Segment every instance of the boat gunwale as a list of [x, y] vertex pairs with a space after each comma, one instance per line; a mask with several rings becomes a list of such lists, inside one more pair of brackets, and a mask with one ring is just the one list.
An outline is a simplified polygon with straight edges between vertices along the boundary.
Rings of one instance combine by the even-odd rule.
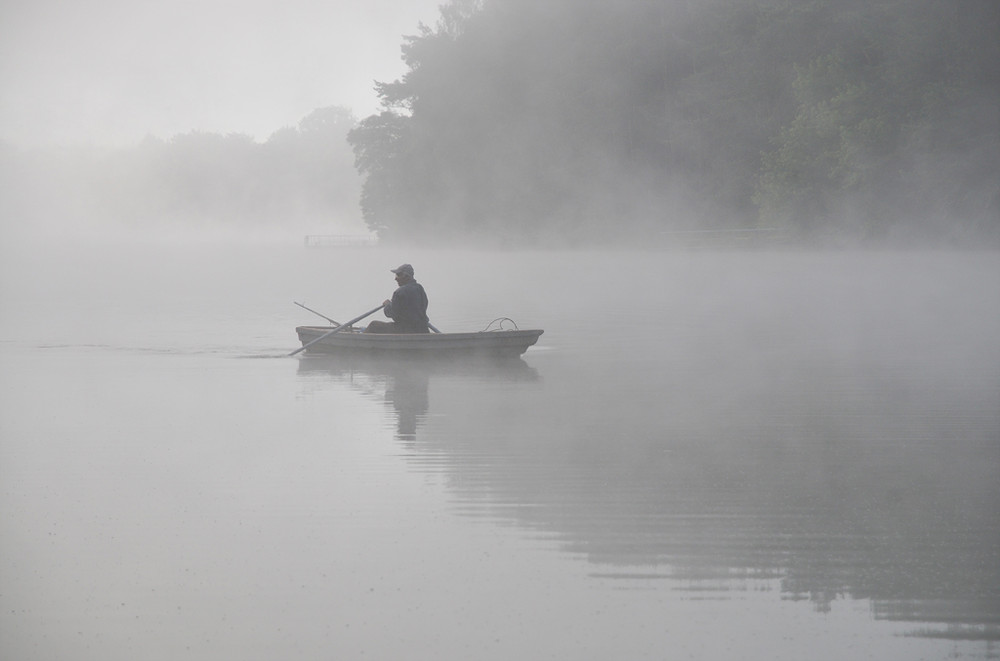
[[[540, 329], [520, 329], [446, 333], [423, 333], [401, 334], [365, 333], [358, 329], [346, 330], [342, 332], [331, 334], [310, 346], [307, 351], [323, 352], [358, 351], [379, 351], [419, 353], [433, 352], [450, 353], [492, 353], [521, 355], [531, 346], [535, 344], [544, 331]], [[303, 345], [315, 341], [336, 328], [332, 326], [297, 326], [296, 332]]]

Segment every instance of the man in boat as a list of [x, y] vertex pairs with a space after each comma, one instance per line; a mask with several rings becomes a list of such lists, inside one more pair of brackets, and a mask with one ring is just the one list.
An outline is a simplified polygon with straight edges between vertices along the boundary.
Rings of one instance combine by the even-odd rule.
[[393, 294], [391, 300], [384, 300], [383, 307], [384, 314], [393, 320], [392, 322], [373, 321], [368, 324], [365, 333], [429, 333], [429, 319], [427, 315], [428, 299], [423, 287], [414, 278], [414, 268], [409, 264], [404, 264], [390, 271], [394, 273], [398, 287]]

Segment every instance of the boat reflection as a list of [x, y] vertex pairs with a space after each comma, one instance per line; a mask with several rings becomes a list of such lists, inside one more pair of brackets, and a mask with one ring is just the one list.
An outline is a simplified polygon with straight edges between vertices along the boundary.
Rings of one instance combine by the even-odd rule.
[[345, 383], [369, 396], [383, 400], [393, 411], [396, 421], [396, 437], [402, 441], [414, 441], [429, 413], [431, 381], [462, 385], [477, 384], [503, 384], [538, 381], [538, 371], [519, 358], [406, 356], [351, 354], [341, 355], [308, 354], [299, 359], [298, 374], [312, 376], [326, 376]]

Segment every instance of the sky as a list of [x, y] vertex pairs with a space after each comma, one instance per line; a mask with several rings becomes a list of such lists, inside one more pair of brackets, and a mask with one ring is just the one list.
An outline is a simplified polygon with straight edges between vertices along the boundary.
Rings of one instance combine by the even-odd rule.
[[399, 54], [404, 35], [417, 34], [419, 22], [435, 26], [443, 0], [0, 0], [0, 141], [24, 147], [62, 145], [129, 146], [149, 135], [165, 138], [195, 130], [218, 133], [245, 133], [262, 142], [281, 127], [294, 126], [314, 109], [333, 105], [351, 108], [360, 119], [379, 109], [372, 81], [393, 81], [406, 71]]

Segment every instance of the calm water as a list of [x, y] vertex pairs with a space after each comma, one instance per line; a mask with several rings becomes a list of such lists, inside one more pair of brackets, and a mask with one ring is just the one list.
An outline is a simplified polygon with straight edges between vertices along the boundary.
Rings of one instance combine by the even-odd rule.
[[[994, 253], [500, 253], [313, 249], [291, 244], [84, 244], [5, 247], [0, 324], [0, 656], [9, 659], [855, 659], [998, 658], [1000, 648], [1000, 255]], [[297, 346], [293, 326], [317, 321], [293, 299], [343, 321], [373, 307], [393, 290], [391, 266], [411, 261], [430, 295], [432, 322], [443, 330], [479, 330], [498, 316], [547, 331], [522, 360], [500, 366], [283, 356]]]

